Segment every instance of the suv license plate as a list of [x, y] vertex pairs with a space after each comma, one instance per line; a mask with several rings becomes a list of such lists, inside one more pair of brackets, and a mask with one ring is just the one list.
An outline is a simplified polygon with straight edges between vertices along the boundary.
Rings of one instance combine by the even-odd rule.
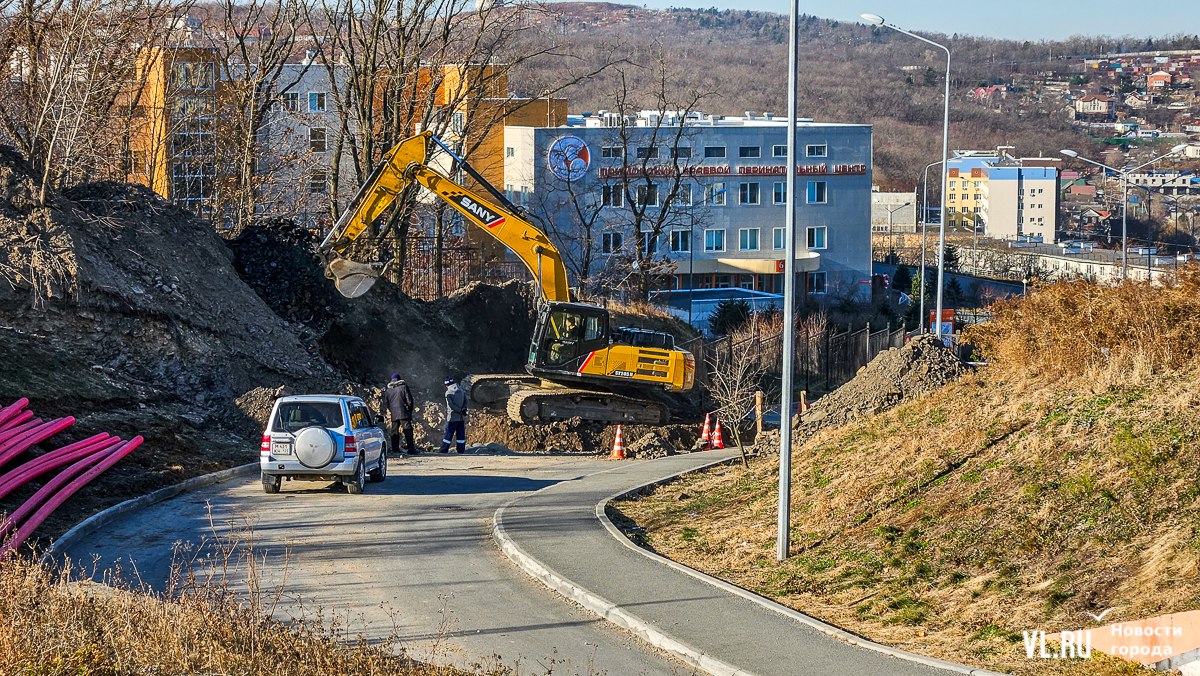
[[272, 442], [271, 447], [271, 453], [278, 455], [290, 455], [292, 452], [292, 444], [289, 442]]

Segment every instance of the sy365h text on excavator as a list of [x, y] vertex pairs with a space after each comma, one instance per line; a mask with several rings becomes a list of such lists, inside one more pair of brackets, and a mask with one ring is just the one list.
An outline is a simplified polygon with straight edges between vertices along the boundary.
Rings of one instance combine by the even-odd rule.
[[[663, 404], [650, 398], [653, 390], [681, 392], [693, 386], [695, 362], [691, 353], [676, 347], [671, 334], [640, 329], [612, 328], [607, 308], [569, 301], [567, 273], [559, 251], [541, 230], [524, 218], [518, 208], [429, 131], [401, 141], [384, 156], [320, 246], [320, 253], [340, 293], [351, 298], [363, 295], [383, 272], [382, 266], [351, 261], [342, 255], [396, 199], [414, 199], [417, 184], [446, 202], [470, 223], [501, 242], [522, 261], [535, 279], [542, 298], [524, 375], [473, 375], [468, 378], [473, 403], [493, 407], [503, 405], [512, 420], [523, 423], [580, 418], [598, 421], [656, 423], [665, 422], [669, 413]], [[449, 153], [487, 194], [465, 187], [428, 165], [434, 144]]]

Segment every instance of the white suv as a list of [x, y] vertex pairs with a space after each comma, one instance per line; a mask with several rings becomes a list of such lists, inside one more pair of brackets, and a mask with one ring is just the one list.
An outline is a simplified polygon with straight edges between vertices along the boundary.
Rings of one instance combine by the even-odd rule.
[[295, 480], [337, 482], [345, 485], [349, 493], [362, 494], [368, 475], [371, 481], [384, 481], [387, 472], [386, 435], [376, 424], [365, 402], [357, 397], [337, 395], [284, 396], [276, 400], [260, 445], [260, 465], [263, 488], [266, 493], [278, 493], [283, 479]]

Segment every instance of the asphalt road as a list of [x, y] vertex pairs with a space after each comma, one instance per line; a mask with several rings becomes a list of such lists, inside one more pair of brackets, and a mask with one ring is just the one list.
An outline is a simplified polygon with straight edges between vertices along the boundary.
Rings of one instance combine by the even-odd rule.
[[[528, 578], [496, 549], [489, 531], [494, 510], [520, 494], [613, 468], [603, 460], [548, 456], [424, 456], [391, 462], [386, 483], [368, 484], [366, 495], [352, 496], [321, 484], [286, 483], [280, 495], [264, 495], [256, 476], [193, 492], [127, 516], [79, 542], [66, 553], [74, 560], [96, 568], [97, 579], [119, 561], [123, 575], [160, 590], [168, 584], [174, 559], [189, 559], [196, 570], [223, 570], [221, 541], [252, 547], [265, 598], [281, 588], [280, 611], [293, 616], [335, 615], [351, 634], [374, 640], [396, 639], [415, 657], [460, 665], [501, 663], [526, 674], [689, 674], [694, 670], [572, 604]], [[249, 567], [244, 558], [231, 567], [242, 573]]]

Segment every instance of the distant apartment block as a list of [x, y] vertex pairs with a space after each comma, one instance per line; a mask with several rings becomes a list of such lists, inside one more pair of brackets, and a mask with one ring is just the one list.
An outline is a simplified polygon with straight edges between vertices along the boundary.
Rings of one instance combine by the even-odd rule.
[[918, 211], [916, 192], [880, 192], [876, 191], [871, 194], [871, 228], [873, 232], [887, 233], [904, 232], [916, 232], [916, 218]]
[[1014, 240], [1019, 238], [1038, 237], [1046, 243], [1054, 243], [1058, 205], [1060, 160], [1053, 158], [1019, 158], [1009, 155], [1004, 147], [995, 151], [957, 151], [949, 163], [946, 209], [947, 225], [979, 230], [992, 238]]
[[1094, 120], [1103, 119], [1107, 120], [1115, 118], [1115, 100], [1107, 95], [1089, 94], [1074, 100], [1074, 108], [1077, 118]]

